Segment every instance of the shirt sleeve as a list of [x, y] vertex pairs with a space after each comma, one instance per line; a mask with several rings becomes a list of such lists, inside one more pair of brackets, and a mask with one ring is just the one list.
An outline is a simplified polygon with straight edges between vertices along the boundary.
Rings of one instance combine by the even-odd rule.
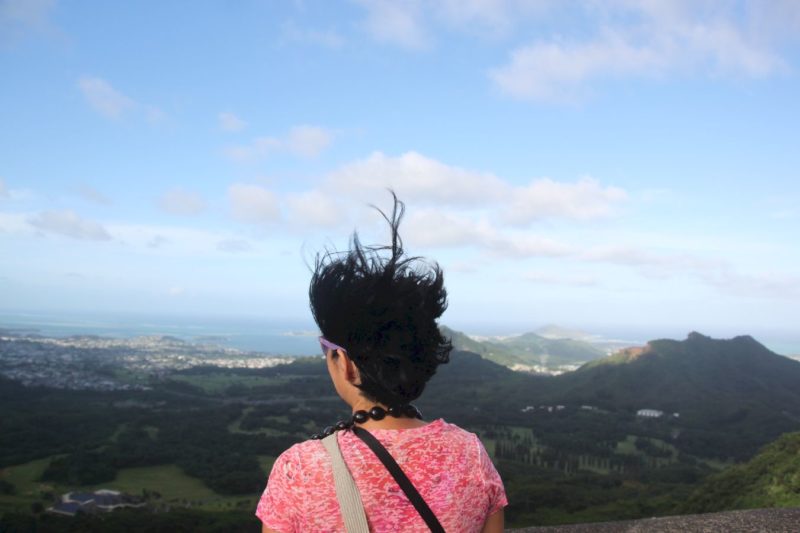
[[499, 474], [493, 464], [480, 440], [476, 437], [477, 445], [479, 449], [479, 470], [481, 474], [484, 486], [485, 493], [487, 494], [489, 503], [486, 515], [488, 517], [509, 504], [505, 492], [504, 486]]
[[298, 505], [295, 477], [299, 476], [299, 467], [295, 451], [290, 448], [278, 457], [273, 465], [266, 487], [259, 501], [255, 514], [267, 528], [283, 533], [291, 533], [295, 531], [295, 515]]

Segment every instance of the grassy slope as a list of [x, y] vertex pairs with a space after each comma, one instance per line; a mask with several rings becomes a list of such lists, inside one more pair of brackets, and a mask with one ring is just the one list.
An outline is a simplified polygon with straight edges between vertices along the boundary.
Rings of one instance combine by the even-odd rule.
[[[118, 490], [129, 494], [140, 495], [143, 490], [160, 493], [162, 502], [178, 504], [185, 502], [192, 502], [193, 507], [209, 510], [222, 510], [244, 501], [255, 506], [256, 496], [221, 496], [210, 489], [199, 480], [185, 474], [179, 467], [172, 465], [120, 469], [116, 478], [112, 481], [96, 485], [80, 487], [69, 487], [56, 484], [39, 482], [39, 478], [49, 463], [51, 458], [46, 458], [4, 469], [2, 478], [14, 485], [17, 492], [12, 495], [0, 495], [0, 508], [11, 509], [27, 509], [34, 501], [42, 501], [42, 492], [51, 492], [61, 494], [68, 491], [107, 489]], [[259, 458], [265, 473], [264, 481], [274, 459], [266, 455]]]
[[442, 333], [451, 338], [455, 349], [476, 353], [489, 360], [509, 367], [516, 364], [529, 365], [543, 365], [554, 366], [589, 361], [604, 356], [604, 352], [584, 341], [565, 339], [548, 339], [532, 333], [525, 334], [501, 340], [485, 341], [477, 341], [464, 334], [446, 327], [441, 327]]
[[606, 358], [586, 364], [574, 373], [559, 377], [560, 389], [572, 397], [580, 397], [588, 403], [635, 409], [649, 407], [671, 412], [708, 408], [718, 413], [720, 418], [739, 416], [743, 418], [751, 411], [769, 409], [778, 414], [781, 409], [800, 410], [800, 392], [796, 384], [800, 382], [800, 363], [771, 352], [750, 337], [739, 337], [728, 340], [717, 340], [693, 333], [685, 341], [663, 340], [652, 341], [643, 353], [622, 352]]
[[764, 447], [758, 455], [745, 464], [734, 466], [717, 475], [711, 477], [695, 491], [686, 505], [685, 512], [709, 512], [734, 509], [777, 507], [800, 507], [800, 431], [784, 435], [776, 441]]

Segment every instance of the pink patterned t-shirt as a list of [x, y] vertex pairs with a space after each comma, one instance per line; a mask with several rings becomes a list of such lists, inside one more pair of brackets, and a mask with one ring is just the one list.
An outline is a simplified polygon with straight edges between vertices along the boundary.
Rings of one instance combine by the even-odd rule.
[[[372, 434], [385, 446], [423, 497], [447, 532], [480, 532], [487, 518], [508, 503], [501, 479], [477, 436], [440, 419], [421, 427], [402, 430], [371, 430]], [[330, 457], [320, 441], [310, 440], [292, 446], [276, 460], [255, 513], [268, 528], [282, 533], [297, 532], [308, 533], [343, 532], [344, 525], [336, 495]], [[353, 432], [341, 431], [337, 433], [339, 446], [361, 496], [370, 528], [373, 533], [394, 532], [429, 532], [421, 517], [375, 454]]]

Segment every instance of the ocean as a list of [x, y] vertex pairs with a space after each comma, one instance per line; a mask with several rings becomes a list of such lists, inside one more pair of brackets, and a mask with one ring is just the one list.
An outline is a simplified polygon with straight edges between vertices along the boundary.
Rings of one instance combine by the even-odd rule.
[[[169, 335], [191, 342], [200, 342], [277, 355], [301, 356], [319, 354], [319, 346], [317, 341], [318, 331], [312, 320], [245, 317], [224, 317], [177, 315], [149, 315], [130, 313], [60, 313], [0, 311], [0, 329], [13, 330], [53, 337], [63, 337], [75, 335], [93, 335], [126, 338], [149, 335]], [[598, 340], [622, 340], [629, 344], [640, 345], [649, 340], [660, 338], [684, 339], [688, 331], [672, 328], [605, 328], [586, 328]], [[748, 333], [771, 350], [782, 355], [800, 357], [800, 334], [783, 331], [753, 332], [721, 330], [700, 332], [716, 338], [725, 338]], [[496, 326], [488, 327], [478, 324], [453, 324], [452, 328], [469, 334], [504, 335], [525, 333], [524, 328], [513, 331]]]
[[291, 356], [318, 355], [320, 350], [317, 338], [319, 334], [313, 321], [285, 320], [234, 317], [164, 316], [115, 313], [101, 314], [73, 313], [65, 314], [21, 312], [0, 312], [0, 328], [20, 332], [33, 333], [49, 337], [66, 337], [76, 335], [92, 335], [121, 338], [154, 335], [169, 335], [186, 341], [212, 344], [244, 350]]

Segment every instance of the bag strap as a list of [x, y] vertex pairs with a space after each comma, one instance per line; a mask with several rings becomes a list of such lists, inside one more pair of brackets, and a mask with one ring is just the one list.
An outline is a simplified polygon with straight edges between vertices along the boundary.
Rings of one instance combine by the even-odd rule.
[[322, 443], [331, 457], [333, 468], [333, 474], [337, 499], [339, 504], [347, 533], [369, 533], [369, 530], [363, 505], [361, 498], [352, 476], [344, 460], [339, 447], [336, 432], [322, 439]]
[[368, 431], [354, 425], [351, 429], [355, 435], [361, 439], [375, 454], [381, 461], [406, 495], [409, 500], [423, 519], [431, 531], [435, 533], [446, 533], [435, 515], [401, 468], [381, 443]]

